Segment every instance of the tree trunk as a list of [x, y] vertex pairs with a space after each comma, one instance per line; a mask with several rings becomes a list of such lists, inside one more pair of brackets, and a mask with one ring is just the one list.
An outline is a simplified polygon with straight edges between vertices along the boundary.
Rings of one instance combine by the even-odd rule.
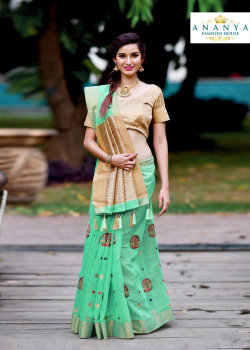
[[84, 119], [83, 116], [86, 115], [86, 105], [84, 99], [84, 95], [80, 97], [76, 107], [72, 101], [68, 90], [64, 72], [64, 68], [60, 48], [60, 41], [57, 23], [58, 4], [58, 0], [50, 0], [48, 7], [48, 23], [44, 31], [41, 35], [38, 41], [40, 64], [40, 70], [41, 76], [47, 95], [49, 104], [52, 110], [55, 123], [55, 128], [59, 131], [59, 135], [51, 139], [48, 145], [46, 152], [47, 158], [51, 160], [59, 159], [67, 163], [72, 166], [78, 166], [81, 162], [84, 153], [84, 149], [82, 144], [84, 131], [83, 123]]

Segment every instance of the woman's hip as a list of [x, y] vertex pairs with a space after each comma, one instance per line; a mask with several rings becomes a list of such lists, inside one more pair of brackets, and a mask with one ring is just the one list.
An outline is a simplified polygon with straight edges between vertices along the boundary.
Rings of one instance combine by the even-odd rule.
[[140, 160], [139, 159], [139, 163], [144, 180], [147, 190], [150, 199], [154, 191], [155, 185], [155, 164], [154, 157], [152, 154], [150, 157], [144, 158]]

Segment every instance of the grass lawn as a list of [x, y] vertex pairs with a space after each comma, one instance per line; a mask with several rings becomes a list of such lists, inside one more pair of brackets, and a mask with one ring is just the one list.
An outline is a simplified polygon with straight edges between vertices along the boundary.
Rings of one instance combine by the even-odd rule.
[[53, 128], [53, 123], [51, 115], [47, 115], [35, 116], [31, 114], [32, 115], [12, 115], [8, 113], [4, 112], [0, 112], [0, 128], [43, 128], [45, 129], [49, 128]]
[[[245, 130], [241, 132], [229, 133], [204, 133], [201, 137], [215, 140], [217, 145], [217, 150], [213, 151], [199, 151], [177, 152], [169, 154], [170, 205], [166, 213], [190, 213], [239, 212], [250, 212], [250, 206], [250, 118], [245, 121]], [[36, 199], [33, 203], [26, 205], [7, 205], [6, 212], [13, 213], [19, 213], [29, 215], [36, 215], [47, 216], [57, 214], [68, 214], [77, 216], [83, 213], [87, 213], [91, 191], [92, 182], [79, 184], [67, 183], [60, 185], [56, 185], [48, 186], [38, 193]], [[155, 216], [160, 210], [158, 204], [158, 197], [161, 184], [156, 161], [156, 187], [152, 198]], [[51, 121], [47, 118], [44, 127], [49, 127]], [[28, 124], [27, 120], [26, 123], [22, 122], [23, 127]]]

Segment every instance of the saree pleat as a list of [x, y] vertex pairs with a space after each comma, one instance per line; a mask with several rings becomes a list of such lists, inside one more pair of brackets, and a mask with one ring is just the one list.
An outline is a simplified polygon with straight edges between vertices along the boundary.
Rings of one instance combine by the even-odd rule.
[[[135, 209], [136, 224], [129, 226], [131, 210], [127, 210], [121, 213], [122, 228], [113, 229], [115, 214], [106, 215], [107, 225], [107, 230], [101, 231], [101, 217], [96, 217], [98, 229], [94, 228], [95, 211], [90, 198], [89, 213], [89, 222], [84, 247], [81, 270], [79, 275], [71, 321], [71, 330], [76, 333], [82, 338], [87, 338], [95, 336], [99, 339], [107, 339], [111, 337], [132, 339], [137, 334], [148, 333], [175, 319], [170, 302], [162, 271], [154, 223], [154, 218], [146, 219], [147, 204]], [[151, 157], [142, 159], [139, 163], [148, 194], [150, 208], [153, 212], [151, 197], [155, 187], [155, 167], [153, 154]]]

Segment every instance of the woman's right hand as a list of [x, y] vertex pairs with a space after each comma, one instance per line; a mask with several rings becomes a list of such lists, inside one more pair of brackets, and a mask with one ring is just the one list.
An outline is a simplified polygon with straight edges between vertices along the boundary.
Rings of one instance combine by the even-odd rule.
[[136, 153], [124, 153], [113, 155], [112, 154], [111, 162], [110, 164], [112, 165], [128, 171], [132, 169], [133, 168], [135, 164], [135, 159], [133, 159], [137, 156], [138, 152], [134, 152]]

